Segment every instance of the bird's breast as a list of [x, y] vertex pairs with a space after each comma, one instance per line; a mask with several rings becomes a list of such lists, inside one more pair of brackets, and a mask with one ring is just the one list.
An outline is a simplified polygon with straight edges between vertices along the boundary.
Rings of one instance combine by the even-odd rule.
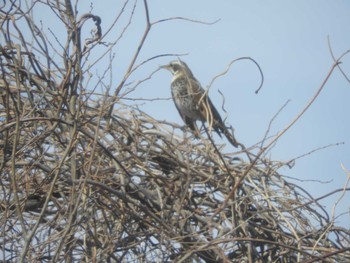
[[200, 120], [201, 118], [201, 114], [198, 108], [198, 104], [196, 101], [196, 96], [194, 96], [193, 89], [189, 83], [186, 79], [175, 79], [172, 83], [171, 87], [172, 91], [173, 100], [181, 114], [186, 116], [189, 118], [196, 120]]

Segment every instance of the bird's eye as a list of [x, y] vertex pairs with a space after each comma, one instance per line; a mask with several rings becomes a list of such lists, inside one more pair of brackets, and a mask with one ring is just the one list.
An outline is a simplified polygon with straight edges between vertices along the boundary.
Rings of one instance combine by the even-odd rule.
[[176, 72], [177, 70], [178, 72], [179, 68], [177, 64], [171, 64], [172, 69]]

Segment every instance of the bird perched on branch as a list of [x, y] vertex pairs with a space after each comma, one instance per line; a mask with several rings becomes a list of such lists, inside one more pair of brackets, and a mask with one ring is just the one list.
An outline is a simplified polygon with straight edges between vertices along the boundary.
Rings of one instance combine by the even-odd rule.
[[173, 77], [171, 84], [171, 89], [172, 97], [176, 107], [185, 123], [198, 135], [199, 131], [196, 122], [197, 120], [208, 123], [209, 131], [212, 127], [219, 135], [221, 137], [222, 132], [234, 147], [238, 147], [240, 145], [226, 127], [220, 115], [203, 88], [202, 88], [200, 83], [196, 79], [186, 63], [180, 60], [175, 60], [166, 65], [161, 67], [168, 70], [172, 73]]

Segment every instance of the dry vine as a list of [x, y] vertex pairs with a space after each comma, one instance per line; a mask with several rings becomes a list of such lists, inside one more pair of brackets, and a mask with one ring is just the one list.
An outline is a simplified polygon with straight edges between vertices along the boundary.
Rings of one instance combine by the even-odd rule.
[[[268, 146], [259, 150], [253, 163], [246, 161], [243, 153], [228, 154], [218, 153], [210, 141], [205, 139], [194, 141], [191, 136], [184, 135], [180, 127], [172, 123], [160, 122], [136, 108], [122, 104], [120, 94], [128, 78], [135, 68], [138, 51], [134, 56], [122, 81], [115, 89], [112, 96], [98, 94], [84, 79], [87, 71], [86, 60], [105, 36], [101, 30], [101, 20], [97, 15], [89, 14], [79, 17], [69, 0], [45, 2], [59, 17], [67, 29], [67, 38], [60, 53], [62, 61], [53, 61], [52, 44], [36, 25], [29, 12], [41, 1], [35, 1], [25, 9], [11, 0], [1, 8], [0, 83], [0, 161], [0, 211], [0, 258], [7, 261], [36, 262], [69, 262], [74, 261], [97, 262], [259, 262], [350, 262], [350, 234], [348, 230], [336, 226], [323, 208], [301, 187], [285, 180], [277, 170], [285, 164], [262, 157]], [[90, 18], [94, 22], [95, 34], [82, 45], [81, 29]], [[144, 4], [147, 20], [146, 30], [138, 48], [139, 52], [152, 25], [169, 19], [151, 24], [146, 0]], [[22, 34], [25, 26], [31, 33], [31, 42]], [[125, 6], [138, 3], [126, 0]], [[332, 70], [339, 64], [336, 60]]]

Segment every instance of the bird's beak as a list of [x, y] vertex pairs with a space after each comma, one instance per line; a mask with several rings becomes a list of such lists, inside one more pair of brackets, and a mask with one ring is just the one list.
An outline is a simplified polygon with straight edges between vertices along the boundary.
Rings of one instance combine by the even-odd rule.
[[170, 65], [164, 65], [159, 67], [162, 69], [170, 70]]

